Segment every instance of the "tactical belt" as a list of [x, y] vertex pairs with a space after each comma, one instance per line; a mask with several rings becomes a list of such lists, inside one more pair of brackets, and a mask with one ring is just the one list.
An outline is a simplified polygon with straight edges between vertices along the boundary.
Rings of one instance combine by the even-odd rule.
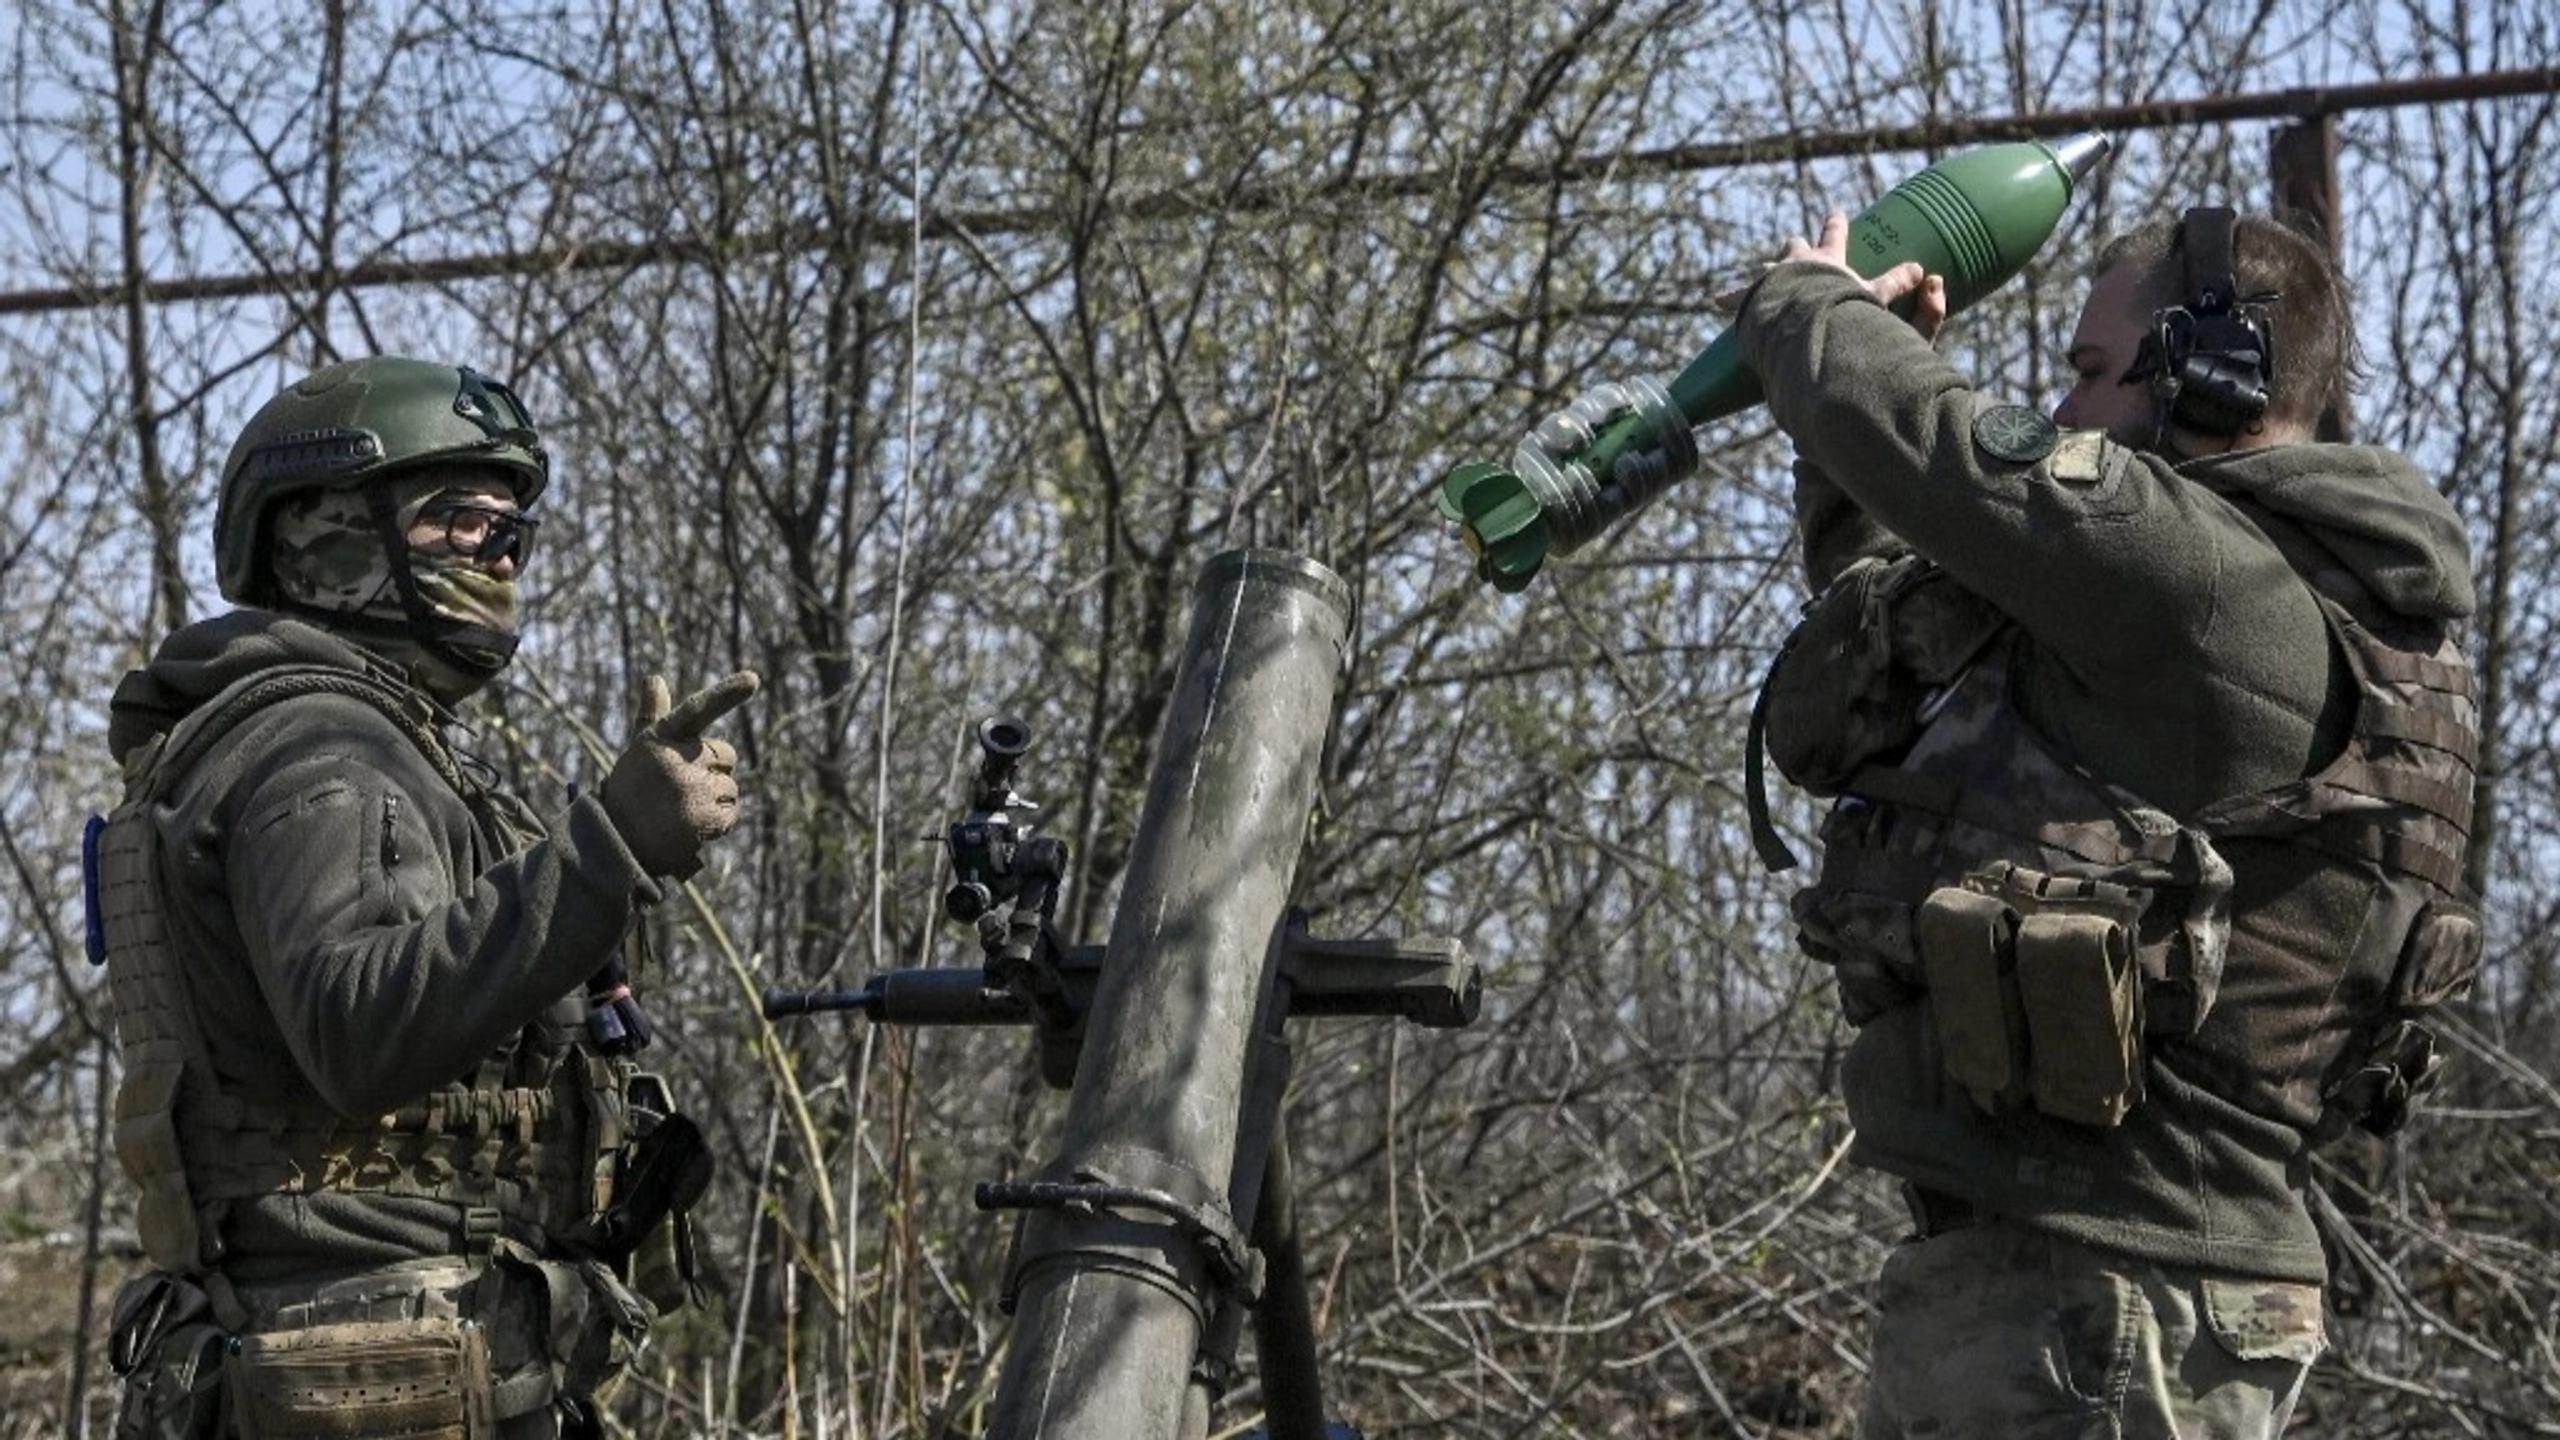
[[[234, 1323], [247, 1333], [278, 1335], [329, 1327], [457, 1317], [476, 1327], [488, 1303], [491, 1284], [524, 1283], [483, 1265], [454, 1259], [385, 1267], [326, 1282], [290, 1281], [219, 1287], [229, 1291], [230, 1306], [244, 1312]], [[536, 1412], [550, 1405], [558, 1392], [546, 1355], [551, 1336], [528, 1333], [489, 1337], [493, 1346], [519, 1363], [513, 1373], [493, 1380], [490, 1392], [492, 1417], [501, 1421]], [[538, 1363], [523, 1363], [528, 1352]]]

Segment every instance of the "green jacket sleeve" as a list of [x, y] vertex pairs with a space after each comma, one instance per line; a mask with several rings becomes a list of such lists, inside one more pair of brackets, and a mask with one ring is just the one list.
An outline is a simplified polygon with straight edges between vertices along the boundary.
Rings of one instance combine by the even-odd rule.
[[1819, 593], [1853, 562], [1867, 556], [1887, 557], [1910, 549], [1870, 517], [1817, 466], [1799, 458], [1794, 467], [1793, 499], [1809, 591]]
[[2328, 645], [2317, 602], [2266, 537], [2224, 497], [2182, 479], [2167, 461], [2085, 435], [2069, 435], [2046, 457], [2005, 461], [1977, 441], [1977, 421], [1997, 406], [1851, 277], [1823, 265], [1777, 265], [1754, 289], [1737, 321], [1746, 354], [1762, 379], [1772, 412], [1806, 463], [1838, 488], [1831, 534], [1807, 530], [1808, 565], [1836, 564], [1842, 504], [1938, 564], [2022, 626], [2043, 662], [2027, 703], [2035, 719], [2074, 753], [2135, 755], [2122, 784], [2152, 783], [2155, 803], [2175, 806], [2294, 773], [2328, 689]]
[[638, 909], [660, 897], [592, 796], [573, 803], [545, 837], [512, 855], [490, 856], [463, 801], [387, 719], [360, 701], [315, 696], [275, 707], [243, 726], [217, 826], [225, 893], [259, 989], [292, 1060], [319, 1095], [342, 1114], [380, 1114], [469, 1072], [478, 1060], [585, 981], [615, 952]]
[[2227, 502], [2174, 480], [2159, 461], [2110, 446], [2097, 478], [2083, 482], [2057, 479], [2046, 462], [2016, 463], [1997, 459], [1975, 444], [1974, 422], [1991, 406], [1905, 322], [1872, 301], [1854, 280], [1825, 266], [1780, 265], [1756, 288], [1739, 321], [1746, 352], [1763, 380], [1772, 411], [1806, 460], [1828, 476], [1861, 511], [2015, 617], [2052, 650], [2087, 664], [2138, 659], [2127, 647], [2168, 645], [2211, 628], [2227, 590], [2221, 571], [2235, 563], [2282, 568], [2282, 558], [2229, 514]]

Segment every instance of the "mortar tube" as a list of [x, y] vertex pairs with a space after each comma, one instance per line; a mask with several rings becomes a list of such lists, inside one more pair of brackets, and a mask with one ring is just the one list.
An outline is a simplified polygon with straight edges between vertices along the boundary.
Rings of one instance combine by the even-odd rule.
[[[1190, 630], [1097, 986], [1051, 1180], [1091, 1177], [1163, 1190], [1220, 1216], [1227, 1211], [1250, 1041], [1277, 952], [1271, 941], [1284, 910], [1314, 797], [1350, 619], [1349, 587], [1321, 564], [1286, 552], [1243, 549], [1211, 559], [1195, 584]], [[1214, 1290], [1202, 1267], [1202, 1246], [1166, 1217], [1135, 1211], [1044, 1209], [1025, 1214], [1013, 1280], [1015, 1326], [999, 1379], [990, 1435], [1006, 1440], [1195, 1440], [1205, 1429], [1209, 1399], [1192, 1374]]]

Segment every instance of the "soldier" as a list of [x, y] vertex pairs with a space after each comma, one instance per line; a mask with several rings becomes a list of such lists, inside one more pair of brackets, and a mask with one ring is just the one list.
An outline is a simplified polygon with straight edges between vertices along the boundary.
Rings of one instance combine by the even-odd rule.
[[109, 968], [125, 1062], [115, 1132], [153, 1269], [118, 1297], [114, 1357], [128, 1378], [120, 1436], [405, 1435], [450, 1437], [600, 1435], [591, 1399], [644, 1335], [655, 1308], [631, 1288], [636, 1236], [664, 1237], [668, 1194], [633, 1175], [700, 1174], [698, 1152], [668, 1169], [671, 1138], [695, 1133], [588, 1034], [582, 990], [612, 962], [638, 914], [692, 874], [736, 818], [735, 750], [703, 732], [757, 689], [745, 671], [676, 705], [652, 676], [637, 734], [601, 786], [542, 823], [455, 742], [452, 709], [506, 667], [517, 644], [516, 580], [530, 558], [549, 461], [535, 428], [507, 388], [467, 368], [385, 356], [323, 368], [270, 401], [249, 422], [226, 462], [213, 541], [222, 594], [244, 608], [179, 630], [115, 692], [109, 742], [126, 775], [126, 801], [93, 834], [94, 937]]
[[1794, 901], [1802, 946], [1834, 969], [1855, 1037], [1841, 1076], [1860, 1159], [1900, 1182], [1916, 1231], [1882, 1270], [1865, 1435], [2261, 1437], [2284, 1429], [2323, 1341], [2324, 1254], [2306, 1199], [2309, 1152], [2355, 1124], [2387, 1134], [2435, 1069], [2426, 1010], [2469, 983], [2481, 938], [2463, 883], [2478, 723], [2457, 631], [2475, 603], [2461, 522], [2420, 472], [2399, 454], [2315, 440], [2318, 420], [2353, 369], [2345, 294], [2322, 246], [2274, 221], [2213, 207], [2150, 223], [2105, 247], [2067, 355], [2074, 385], [2051, 418], [1981, 393], [1930, 348], [1947, 308], [1942, 282], [1911, 264], [1864, 282], [1846, 265], [1846, 220], [1791, 243], [1739, 304], [1740, 337], [1798, 456], [1796, 502], [1814, 601], [1762, 697], [1767, 752], [1797, 784], [1831, 797], [1819, 876]]

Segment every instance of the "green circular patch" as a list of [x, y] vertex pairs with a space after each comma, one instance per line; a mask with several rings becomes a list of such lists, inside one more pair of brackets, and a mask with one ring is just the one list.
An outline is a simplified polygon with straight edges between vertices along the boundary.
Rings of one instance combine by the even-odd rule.
[[2058, 436], [2057, 427], [2047, 416], [2025, 406], [2007, 405], [1985, 409], [1972, 426], [1975, 445], [1994, 459], [2027, 465], [2043, 459], [2054, 451]]

